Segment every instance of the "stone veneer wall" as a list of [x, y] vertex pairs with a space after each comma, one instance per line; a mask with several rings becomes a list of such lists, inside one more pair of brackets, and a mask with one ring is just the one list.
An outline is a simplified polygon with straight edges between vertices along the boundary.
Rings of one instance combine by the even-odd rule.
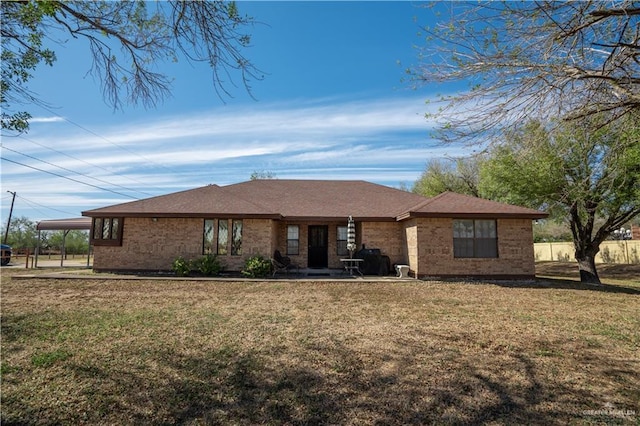
[[[95, 246], [93, 268], [97, 270], [139, 270], [158, 271], [171, 270], [173, 260], [180, 256], [186, 259], [194, 259], [202, 256], [204, 218], [158, 218], [156, 222], [149, 218], [125, 218], [124, 222], [122, 246]], [[269, 219], [243, 219], [243, 230], [242, 255], [226, 255], [218, 257], [228, 270], [241, 270], [247, 257], [257, 254], [268, 256], [273, 250], [272, 233], [273, 221]]]
[[412, 272], [420, 277], [429, 276], [478, 276], [517, 277], [522, 278], [535, 276], [535, 266], [532, 227], [532, 221], [528, 219], [497, 219], [498, 249], [498, 258], [485, 259], [465, 258], [453, 258], [453, 234], [452, 227], [453, 219], [447, 218], [419, 218], [407, 222], [405, 229], [410, 249], [414, 240], [418, 240], [417, 253], [410, 255], [410, 267]]

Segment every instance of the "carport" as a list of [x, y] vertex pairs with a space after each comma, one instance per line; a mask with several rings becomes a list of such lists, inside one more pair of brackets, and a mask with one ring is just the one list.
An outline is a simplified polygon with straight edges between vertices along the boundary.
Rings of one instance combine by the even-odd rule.
[[[60, 267], [64, 267], [65, 247], [65, 241], [69, 231], [74, 230], [91, 230], [92, 219], [89, 217], [82, 217], [80, 218], [50, 220], [45, 220], [38, 222], [36, 228], [38, 232], [38, 239], [35, 256], [35, 267], [38, 267], [38, 256], [40, 251], [41, 231], [54, 230], [63, 230], [63, 239], [62, 241]], [[91, 247], [89, 243], [89, 247], [87, 255], [87, 267], [90, 267], [90, 261]], [[88, 234], [88, 241], [90, 241], [90, 237]]]

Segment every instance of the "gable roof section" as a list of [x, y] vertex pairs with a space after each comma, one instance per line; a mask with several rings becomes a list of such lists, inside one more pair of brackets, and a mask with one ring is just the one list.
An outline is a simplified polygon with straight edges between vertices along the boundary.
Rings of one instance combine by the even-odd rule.
[[413, 207], [399, 216], [398, 221], [412, 217], [442, 217], [465, 218], [516, 218], [537, 219], [546, 218], [548, 214], [537, 210], [493, 201], [456, 193], [452, 192], [444, 192]]
[[137, 217], [199, 217], [264, 218], [298, 220], [342, 220], [351, 215], [357, 220], [380, 221], [394, 221], [417, 217], [499, 217], [542, 218], [548, 215], [535, 210], [490, 201], [448, 192], [429, 199], [413, 193], [360, 180], [294, 180], [269, 179], [249, 181], [225, 186], [213, 185], [82, 212], [83, 216], [97, 217], [104, 216]]
[[232, 194], [254, 200], [270, 211], [277, 211], [284, 217], [290, 219], [306, 219], [310, 218], [319, 219], [344, 219], [350, 215], [359, 220], [395, 220], [396, 216], [415, 204], [425, 200], [422, 196], [412, 193], [377, 184], [359, 180], [275, 180], [257, 180], [240, 183], [224, 187]]
[[84, 216], [98, 217], [103, 216], [146, 217], [203, 217], [224, 215], [228, 217], [253, 216], [278, 218], [278, 214], [250, 201], [228, 193], [225, 188], [217, 185], [209, 185], [204, 187], [169, 194], [82, 212]]
[[326, 180], [291, 180], [272, 179], [268, 180], [255, 180], [224, 186], [213, 185], [82, 212], [85, 216], [169, 217], [241, 217], [303, 219], [343, 219], [351, 215], [355, 218], [373, 220], [391, 220], [411, 206], [426, 199], [422, 196], [404, 191], [364, 181]]

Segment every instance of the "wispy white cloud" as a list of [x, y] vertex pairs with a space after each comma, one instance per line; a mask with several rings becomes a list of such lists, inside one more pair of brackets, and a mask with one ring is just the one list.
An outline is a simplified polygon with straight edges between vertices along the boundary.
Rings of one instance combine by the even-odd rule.
[[[141, 192], [155, 195], [212, 183], [227, 184], [246, 180], [255, 170], [268, 170], [283, 178], [346, 179], [363, 179], [390, 185], [416, 180], [429, 158], [463, 154], [457, 149], [439, 146], [428, 139], [428, 132], [434, 123], [424, 119], [425, 105], [422, 99], [405, 99], [397, 98], [328, 104], [311, 101], [287, 104], [283, 103], [219, 109], [175, 116], [165, 116], [142, 122], [122, 122], [87, 131], [73, 126], [48, 126], [46, 120], [35, 122], [29, 137], [39, 145], [10, 141], [6, 146], [51, 163], [46, 164], [3, 150], [3, 156], [87, 183], [144, 198]], [[42, 204], [80, 210], [130, 200], [115, 194], [75, 182], [3, 162], [2, 177], [3, 185], [24, 193], [27, 198], [46, 201]], [[86, 176], [69, 173], [58, 167], [78, 172]], [[45, 149], [41, 145], [52, 147], [55, 151]], [[98, 182], [85, 176], [102, 180]]]
[[29, 121], [31, 124], [44, 123], [65, 122], [65, 118], [58, 116], [52, 116], [48, 117], [32, 117]]

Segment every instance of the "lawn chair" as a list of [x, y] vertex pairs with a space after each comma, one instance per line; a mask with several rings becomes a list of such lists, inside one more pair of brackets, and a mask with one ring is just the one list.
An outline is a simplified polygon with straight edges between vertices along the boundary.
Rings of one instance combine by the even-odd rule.
[[271, 263], [273, 267], [273, 272], [272, 276], [275, 277], [276, 273], [283, 272], [287, 275], [289, 270], [294, 269], [298, 270], [298, 266], [291, 263], [291, 258], [284, 256], [282, 256], [279, 250], [275, 250], [273, 258], [271, 258]]

